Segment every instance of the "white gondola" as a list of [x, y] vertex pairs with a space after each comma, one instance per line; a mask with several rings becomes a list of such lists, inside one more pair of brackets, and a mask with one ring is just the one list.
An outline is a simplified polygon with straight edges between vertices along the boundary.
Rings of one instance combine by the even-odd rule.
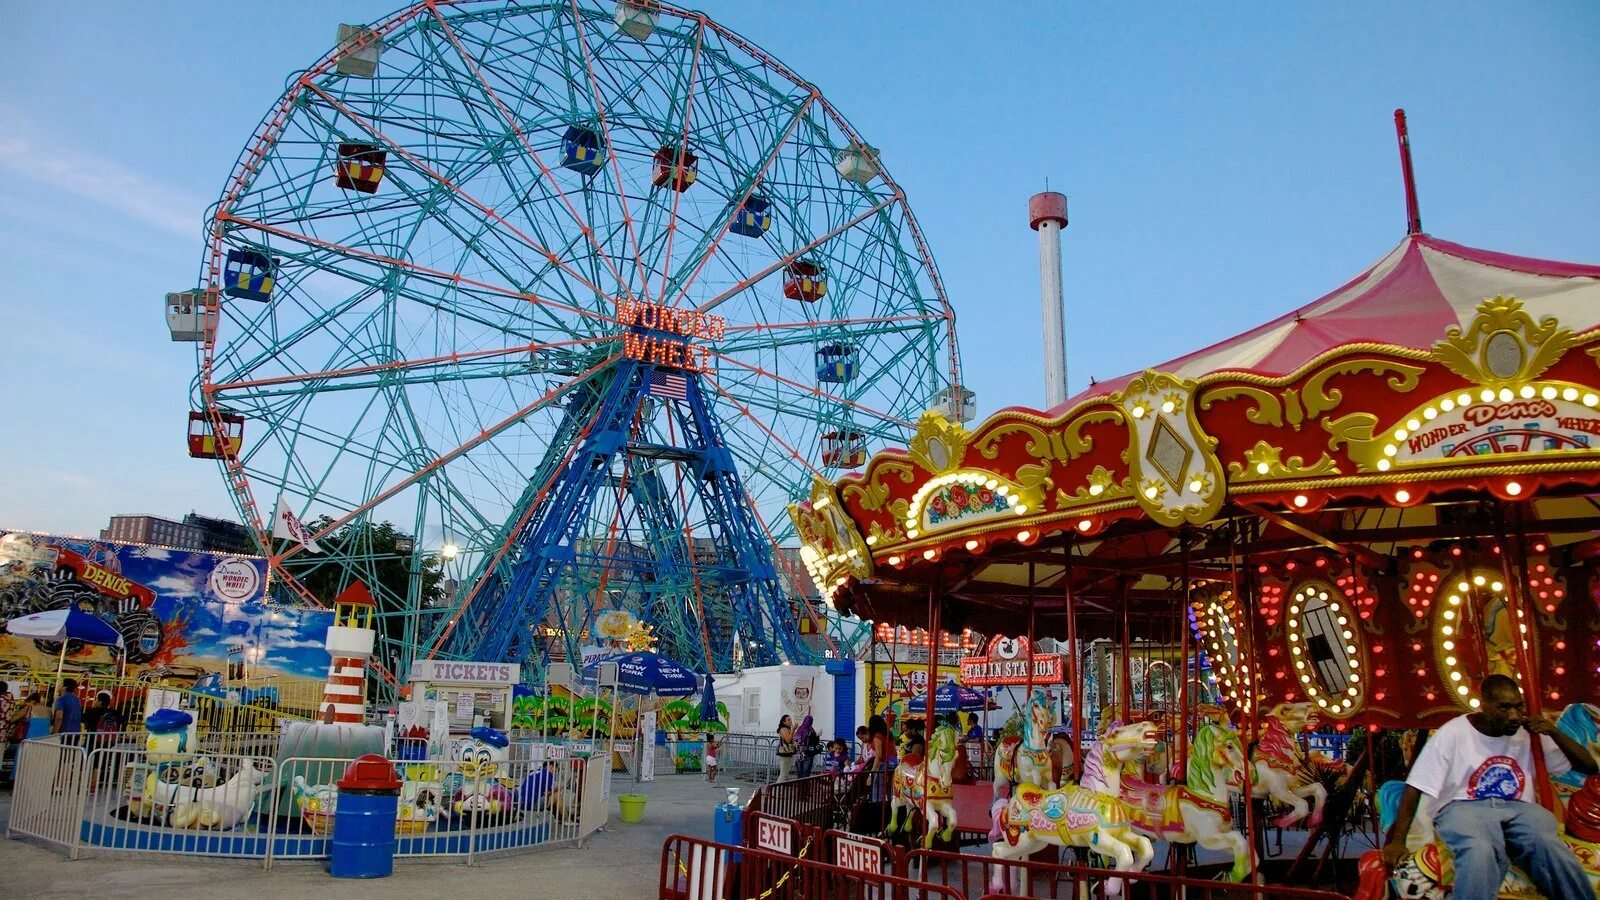
[[205, 307], [204, 292], [197, 290], [167, 293], [165, 298], [166, 318], [172, 341], [177, 342], [198, 342], [204, 339]]
[[880, 174], [881, 168], [878, 162], [879, 151], [871, 146], [853, 143], [848, 147], [839, 151], [835, 157], [835, 167], [841, 177], [850, 182], [862, 185], [869, 183]]
[[930, 409], [939, 413], [949, 421], [965, 423], [973, 420], [976, 411], [975, 393], [957, 385], [937, 392]]
[[338, 44], [342, 52], [336, 64], [337, 71], [341, 74], [354, 77], [367, 78], [375, 77], [384, 44], [375, 31], [363, 26], [340, 24], [338, 28]]
[[653, 34], [658, 20], [655, 3], [644, 0], [620, 0], [616, 5], [614, 19], [619, 30], [638, 41], [645, 41]]

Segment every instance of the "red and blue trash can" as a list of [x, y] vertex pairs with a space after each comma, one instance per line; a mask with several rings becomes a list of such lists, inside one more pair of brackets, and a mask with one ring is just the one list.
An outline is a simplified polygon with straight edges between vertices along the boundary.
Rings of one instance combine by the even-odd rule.
[[391, 875], [397, 846], [396, 828], [399, 790], [402, 784], [393, 765], [381, 755], [367, 754], [350, 763], [338, 783], [338, 797], [331, 843], [329, 874], [335, 877], [350, 878], [377, 878]]

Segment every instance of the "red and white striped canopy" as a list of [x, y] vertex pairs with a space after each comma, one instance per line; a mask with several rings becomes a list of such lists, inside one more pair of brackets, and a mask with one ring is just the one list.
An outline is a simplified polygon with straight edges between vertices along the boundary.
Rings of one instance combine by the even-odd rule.
[[[1377, 342], [1420, 349], [1432, 348], [1452, 325], [1465, 327], [1474, 318], [1479, 302], [1496, 294], [1519, 297], [1535, 320], [1554, 315], [1566, 329], [1581, 333], [1600, 326], [1600, 266], [1548, 261], [1471, 248], [1416, 233], [1359, 276], [1333, 292], [1276, 319], [1204, 349], [1150, 368], [1192, 379], [1217, 371], [1244, 371], [1270, 377], [1289, 374], [1329, 349], [1352, 343]], [[1057, 408], [1060, 412], [1082, 400], [1122, 389], [1138, 372], [1097, 383]]]

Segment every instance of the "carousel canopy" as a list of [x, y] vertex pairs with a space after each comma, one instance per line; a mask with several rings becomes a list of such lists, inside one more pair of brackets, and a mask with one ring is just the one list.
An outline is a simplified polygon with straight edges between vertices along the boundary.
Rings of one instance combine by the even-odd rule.
[[[1465, 328], [1475, 317], [1479, 303], [1496, 294], [1518, 297], [1541, 315], [1555, 315], [1568, 330], [1586, 331], [1600, 325], [1600, 267], [1530, 258], [1467, 247], [1423, 234], [1412, 234], [1371, 267], [1340, 288], [1268, 322], [1213, 345], [1154, 367], [1158, 371], [1190, 379], [1221, 371], [1247, 372], [1264, 376], [1286, 376], [1334, 348], [1368, 342], [1427, 350], [1451, 327]], [[1059, 408], [1067, 409], [1085, 397], [1121, 391], [1139, 372], [1097, 383]]]
[[[905, 450], [884, 450], [836, 483], [817, 478], [808, 500], [790, 506], [812, 579], [838, 609], [884, 623], [939, 626], [1065, 637], [1072, 622], [1079, 640], [1121, 636], [1173, 645], [1194, 629], [1223, 678], [1222, 698], [1245, 698], [1252, 681], [1262, 700], [1308, 698], [1335, 717], [1426, 723], [1468, 706], [1480, 675], [1540, 661], [1546, 701], [1555, 703], [1600, 673], [1589, 654], [1600, 645], [1600, 504], [1600, 266], [1552, 262], [1472, 249], [1417, 233], [1345, 286], [1284, 316], [1206, 349], [1095, 387], [1052, 411], [1004, 408], [970, 429], [930, 410]], [[1239, 642], [1249, 632], [1259, 644], [1255, 675], [1227, 684], [1230, 663], [1246, 666]], [[1512, 635], [1539, 633], [1519, 649]]]

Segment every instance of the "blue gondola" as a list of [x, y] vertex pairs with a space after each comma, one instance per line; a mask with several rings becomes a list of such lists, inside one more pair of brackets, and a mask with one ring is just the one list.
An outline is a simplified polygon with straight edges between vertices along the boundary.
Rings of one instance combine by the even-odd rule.
[[829, 344], [818, 349], [816, 353], [817, 367], [817, 381], [828, 383], [846, 383], [853, 379], [855, 374], [857, 356], [855, 348], [847, 344]]
[[265, 254], [251, 250], [229, 250], [226, 256], [224, 271], [224, 293], [231, 297], [266, 302], [270, 301], [275, 279], [273, 260]]
[[745, 199], [728, 230], [742, 236], [758, 238], [772, 227], [773, 219], [769, 211], [770, 203], [762, 197], [751, 195]]
[[593, 175], [603, 167], [605, 156], [603, 143], [599, 134], [591, 129], [575, 125], [569, 127], [563, 135], [561, 165], [586, 176]]

